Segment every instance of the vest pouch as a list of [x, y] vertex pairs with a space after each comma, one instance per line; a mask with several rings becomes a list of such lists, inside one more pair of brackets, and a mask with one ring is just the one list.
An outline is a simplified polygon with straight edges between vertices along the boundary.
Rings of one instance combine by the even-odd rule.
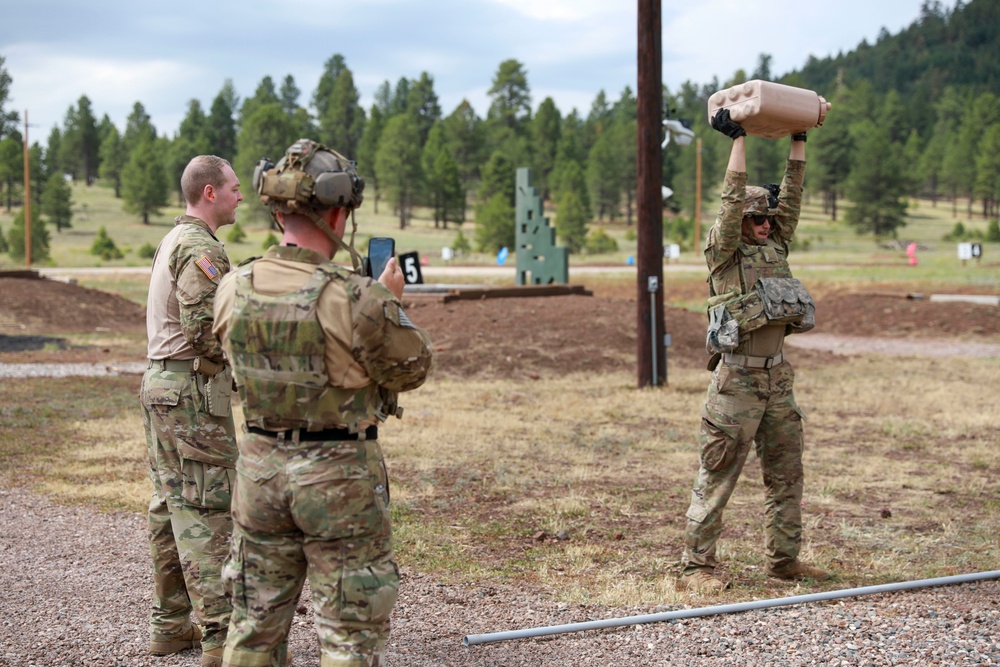
[[724, 304], [720, 304], [710, 309], [709, 314], [710, 321], [706, 337], [706, 352], [710, 354], [734, 351], [739, 344], [739, 329], [738, 324]]
[[741, 295], [738, 299], [726, 303], [725, 306], [731, 316], [737, 323], [740, 333], [744, 335], [757, 329], [767, 324], [768, 320], [764, 311], [764, 306], [758, 290], [752, 290], [749, 294]]
[[755, 291], [760, 294], [765, 315], [769, 323], [791, 325], [797, 333], [808, 331], [815, 326], [815, 310], [814, 303], [809, 293], [798, 279], [787, 277], [758, 278]]

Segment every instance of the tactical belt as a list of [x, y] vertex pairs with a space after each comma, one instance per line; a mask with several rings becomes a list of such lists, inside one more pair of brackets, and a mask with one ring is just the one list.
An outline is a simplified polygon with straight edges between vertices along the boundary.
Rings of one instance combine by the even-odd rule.
[[165, 359], [150, 359], [147, 368], [158, 368], [161, 370], [173, 372], [192, 372], [194, 359], [185, 360]]
[[157, 367], [164, 371], [177, 372], [190, 372], [194, 371], [208, 376], [213, 377], [224, 368], [224, 364], [213, 362], [206, 358], [202, 357], [198, 357], [188, 360], [162, 359], [150, 359], [147, 368]]
[[[292, 440], [296, 430], [298, 434], [298, 441], [349, 441], [358, 440], [360, 433], [352, 432], [345, 428], [337, 428], [318, 431], [309, 431], [303, 428], [278, 431], [271, 431], [248, 425], [247, 430], [252, 433], [273, 438], [283, 436], [285, 440]], [[365, 428], [363, 440], [374, 440], [378, 438], [378, 427], [373, 425]]]
[[743, 355], [727, 352], [722, 354], [722, 360], [727, 364], [749, 368], [769, 369], [783, 362], [783, 352], [773, 356], [764, 357]]

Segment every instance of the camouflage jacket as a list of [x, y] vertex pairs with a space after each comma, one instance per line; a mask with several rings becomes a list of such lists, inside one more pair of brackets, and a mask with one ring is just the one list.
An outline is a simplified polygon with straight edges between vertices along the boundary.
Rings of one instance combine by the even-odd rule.
[[[714, 275], [734, 261], [734, 255], [741, 244], [741, 230], [747, 174], [743, 172], [727, 171], [722, 194], [722, 203], [718, 217], [710, 231], [705, 251], [706, 259], [710, 273]], [[793, 239], [800, 215], [805, 161], [787, 160], [785, 172], [782, 180], [777, 213], [774, 217], [774, 227], [769, 238], [784, 247], [787, 255], [787, 247]]]
[[200, 355], [216, 362], [223, 361], [222, 349], [212, 330], [214, 297], [221, 279], [230, 269], [230, 263], [222, 243], [218, 240], [204, 221], [183, 214], [175, 219], [175, 226], [162, 240], [153, 261], [147, 309], [148, 357], [156, 358], [192, 359]]
[[783, 337], [790, 331], [783, 325], [769, 325], [761, 301], [752, 291], [758, 277], [791, 277], [787, 256], [799, 221], [805, 166], [805, 161], [787, 160], [772, 230], [764, 243], [749, 242], [741, 236], [747, 173], [727, 171], [722, 194], [722, 204], [719, 214], [710, 232], [705, 251], [709, 272], [710, 294], [709, 307], [725, 302], [739, 323], [741, 335], [737, 353], [768, 357], [781, 351]]

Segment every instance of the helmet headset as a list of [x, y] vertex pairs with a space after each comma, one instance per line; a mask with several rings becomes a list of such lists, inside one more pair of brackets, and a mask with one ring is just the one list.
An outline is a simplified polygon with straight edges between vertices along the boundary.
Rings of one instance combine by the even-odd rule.
[[[308, 139], [300, 139], [289, 147], [276, 166], [267, 158], [260, 159], [255, 167], [252, 184], [262, 203], [267, 206], [275, 223], [283, 230], [276, 213], [304, 215], [308, 217], [338, 245], [350, 253], [355, 271], [361, 267], [361, 258], [353, 246], [357, 226], [353, 212], [363, 201], [364, 180], [358, 176], [355, 163], [335, 151]], [[350, 210], [352, 226], [350, 242], [346, 245], [316, 211], [345, 207]]]

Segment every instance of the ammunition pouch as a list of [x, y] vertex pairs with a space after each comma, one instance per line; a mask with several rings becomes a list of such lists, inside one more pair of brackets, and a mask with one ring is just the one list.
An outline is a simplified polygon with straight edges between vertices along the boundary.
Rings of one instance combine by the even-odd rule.
[[709, 310], [709, 324], [706, 339], [706, 353], [711, 354], [735, 350], [739, 344], [740, 333], [738, 323], [732, 316], [725, 304], [719, 304]]
[[737, 287], [733, 289], [726, 293], [712, 297], [708, 301], [708, 306], [710, 322], [717, 318], [721, 326], [725, 325], [722, 314], [714, 315], [712, 314], [720, 308], [727, 310], [728, 318], [735, 322], [740, 334], [744, 335], [768, 324], [760, 294], [755, 289], [747, 294], [740, 294]]
[[760, 295], [764, 313], [769, 324], [784, 324], [789, 326], [789, 333], [803, 333], [815, 327], [815, 306], [811, 296], [799, 280], [787, 277], [758, 278], [755, 291]]

